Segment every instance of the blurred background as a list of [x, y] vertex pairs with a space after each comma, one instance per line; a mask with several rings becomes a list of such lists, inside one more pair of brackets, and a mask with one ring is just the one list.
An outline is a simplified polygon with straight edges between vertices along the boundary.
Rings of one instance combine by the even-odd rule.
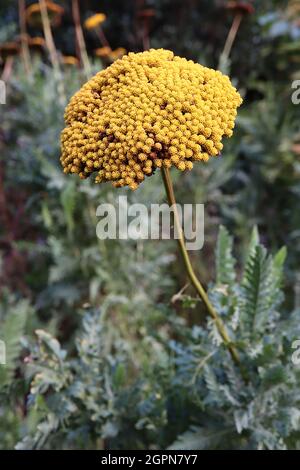
[[[165, 391], [180, 387], [178, 377], [171, 387], [168, 343], [179, 337], [184, 328], [194, 331], [205, 322], [205, 309], [194, 297], [186, 278], [175, 242], [143, 240], [139, 241], [97, 240], [96, 235], [96, 207], [102, 202], [115, 202], [120, 195], [127, 195], [131, 201], [149, 204], [166, 200], [159, 172], [133, 192], [64, 175], [59, 163], [64, 108], [69, 98], [90, 77], [130, 51], [141, 51], [150, 47], [170, 49], [176, 54], [227, 73], [244, 98], [233, 137], [225, 143], [221, 158], [210, 160], [208, 164], [195, 163], [193, 171], [182, 174], [172, 171], [178, 203], [205, 203], [205, 244], [202, 250], [191, 254], [195, 270], [208, 288], [215, 279], [215, 249], [219, 226], [224, 225], [233, 236], [237, 276], [240, 272], [252, 228], [257, 225], [262, 243], [271, 253], [286, 245], [288, 254], [285, 265], [283, 315], [300, 308], [300, 130], [299, 126], [300, 106], [292, 103], [292, 82], [300, 78], [300, 1], [151, 0], [51, 1], [0, 0], [0, 75], [6, 86], [6, 103], [0, 106], [0, 338], [9, 337], [8, 365], [0, 374], [0, 448], [13, 448], [17, 443], [26, 448], [160, 448], [171, 444], [179, 433], [187, 430], [197, 407], [197, 400], [178, 410]], [[97, 362], [90, 363], [90, 351], [100, 347]], [[168, 365], [157, 373], [154, 362]], [[189, 400], [190, 390], [185, 398], [183, 392], [177, 400]], [[76, 361], [86, 355], [80, 366]], [[67, 356], [69, 362], [60, 370]]]

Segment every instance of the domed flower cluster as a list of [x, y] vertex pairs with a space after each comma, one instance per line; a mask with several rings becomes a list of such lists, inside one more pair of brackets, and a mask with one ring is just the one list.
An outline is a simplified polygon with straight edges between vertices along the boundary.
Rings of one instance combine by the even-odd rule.
[[223, 148], [221, 141], [223, 136], [231, 137], [238, 106], [242, 100], [236, 89], [232, 86], [228, 77], [219, 72], [174, 55], [170, 50], [152, 50], [141, 53], [130, 53], [93, 77], [72, 97], [65, 113], [66, 128], [62, 132], [62, 152], [61, 161], [65, 173], [77, 173], [83, 179], [97, 171], [96, 182], [111, 181], [115, 187], [128, 186], [134, 190], [146, 177], [152, 175], [156, 168], [176, 166], [180, 170], [189, 170], [193, 168], [193, 161], [207, 161], [210, 156], [217, 156]]

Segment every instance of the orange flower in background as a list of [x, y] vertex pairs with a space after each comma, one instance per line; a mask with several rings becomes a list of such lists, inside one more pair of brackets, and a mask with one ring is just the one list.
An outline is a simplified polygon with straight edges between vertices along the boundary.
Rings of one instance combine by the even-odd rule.
[[132, 189], [136, 189], [146, 176], [151, 176], [157, 168], [174, 166], [180, 170], [191, 170], [195, 161], [208, 161], [211, 156], [218, 156], [223, 146], [221, 142], [223, 137], [232, 135], [237, 109], [243, 100], [228, 78], [220, 72], [197, 64], [190, 60], [176, 56], [170, 51], [162, 49], [152, 49], [142, 53], [130, 53], [93, 77], [74, 95], [66, 109], [65, 116], [66, 126], [61, 135], [62, 150], [61, 161], [65, 173], [77, 173], [83, 179], [96, 172], [95, 182], [111, 181], [115, 187], [128, 186]]
[[25, 35], [24, 37], [24, 41], [27, 45], [31, 52], [34, 53], [38, 52], [41, 53], [45, 47], [46, 46], [46, 42], [44, 38], [42, 37], [36, 36], [38, 37], [30, 37], [29, 35]]
[[[111, 50], [111, 49], [110, 45], [107, 39], [101, 26], [102, 24], [106, 19], [106, 15], [103, 13], [99, 13], [87, 18], [87, 19], [84, 23], [84, 25], [86, 29], [92, 31], [93, 29], [95, 33], [96, 33], [100, 40], [102, 46], [103, 47], [98, 49], [107, 48]], [[103, 57], [106, 55], [105, 52], [103, 56], [99, 55], [99, 56]], [[98, 54], [96, 53], [97, 56], [100, 52], [98, 50]]]
[[113, 62], [121, 58], [127, 53], [126, 49], [121, 47], [114, 50], [107, 46], [106, 46], [99, 48], [94, 51], [95, 55], [104, 59], [107, 59], [108, 62]]
[[106, 46], [100, 48], [98, 48], [94, 51], [95, 55], [99, 57], [108, 57], [111, 53], [112, 51], [110, 47]]
[[113, 61], [117, 60], [123, 57], [127, 52], [128, 51], [124, 48], [120, 47], [116, 49], [111, 51], [109, 55], [109, 59], [110, 57], [111, 61]]
[[99, 14], [95, 14], [85, 20], [84, 25], [85, 28], [89, 30], [95, 29], [96, 28], [103, 23], [106, 19], [106, 15], [103, 13], [97, 13]]
[[61, 58], [61, 62], [66, 65], [77, 65], [79, 64], [79, 60], [76, 57], [72, 56], [68, 56], [62, 55]]
[[226, 5], [225, 6], [226, 9], [231, 10], [237, 13], [246, 14], [253, 14], [255, 10], [253, 5], [251, 3], [247, 2], [232, 1], [228, 1]]
[[46, 42], [44, 38], [42, 38], [39, 36], [33, 37], [27, 36], [26, 40], [28, 45], [31, 49], [40, 49], [46, 46]]
[[[26, 20], [28, 24], [34, 27], [38, 27], [42, 26], [41, 12], [40, 3], [35, 3], [31, 5], [26, 9]], [[57, 4], [49, 0], [47, 0], [46, 5], [49, 17], [50, 22], [52, 26], [57, 26], [60, 24], [62, 16], [64, 12], [64, 8]]]
[[46, 44], [45, 39], [42, 37], [28, 37], [27, 40], [28, 46], [31, 47], [44, 47]]
[[7, 42], [0, 44], [0, 57], [4, 59], [10, 56], [17, 55], [20, 51], [20, 45], [15, 41], [10, 41], [12, 42]]

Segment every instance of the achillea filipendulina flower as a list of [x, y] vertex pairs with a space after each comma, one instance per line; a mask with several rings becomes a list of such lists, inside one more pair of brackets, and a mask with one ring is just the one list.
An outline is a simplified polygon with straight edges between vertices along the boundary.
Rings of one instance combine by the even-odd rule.
[[30, 48], [41, 48], [45, 47], [46, 43], [43, 37], [27, 37], [27, 43]]
[[77, 65], [79, 64], [79, 60], [76, 57], [72, 56], [68, 56], [62, 55], [61, 58], [61, 62], [66, 65]]
[[106, 19], [106, 15], [103, 13], [97, 13], [99, 14], [95, 14], [85, 20], [84, 25], [86, 29], [91, 30], [96, 28], [103, 23]]
[[[46, 5], [49, 17], [50, 22], [52, 26], [57, 26], [60, 24], [62, 16], [64, 12], [64, 8], [57, 4], [49, 0], [47, 0]], [[35, 3], [31, 5], [26, 9], [26, 21], [32, 26], [42, 26], [41, 9], [39, 3]]]
[[113, 62], [119, 59], [124, 56], [127, 52], [128, 51], [124, 48], [120, 47], [114, 50], [107, 46], [106, 46], [99, 48], [94, 51], [95, 55], [104, 59], [109, 63]]
[[106, 46], [102, 46], [104, 47], [97, 48], [94, 52], [96, 56], [101, 57], [108, 57], [112, 51], [110, 47]]
[[174, 55], [170, 50], [152, 50], [141, 53], [130, 53], [93, 77], [74, 95], [66, 109], [65, 116], [67, 127], [63, 130], [61, 138], [62, 146], [61, 162], [65, 173], [77, 173], [83, 179], [97, 171], [96, 182], [111, 181], [115, 187], [128, 186], [135, 190], [146, 177], [152, 175], [156, 168], [176, 166], [180, 170], [192, 170], [194, 161], [207, 161], [210, 156], [217, 156], [222, 149], [222, 137], [231, 137], [238, 106], [243, 102], [240, 95], [231, 84], [228, 77], [219, 72]]

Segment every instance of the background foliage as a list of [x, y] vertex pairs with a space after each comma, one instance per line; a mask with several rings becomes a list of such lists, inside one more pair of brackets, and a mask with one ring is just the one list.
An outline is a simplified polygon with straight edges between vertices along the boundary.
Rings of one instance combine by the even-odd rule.
[[[1, 68], [7, 83], [8, 104], [0, 106], [0, 335], [7, 343], [7, 366], [0, 366], [0, 448], [47, 448], [148, 449], [152, 448], [201, 449], [300, 449], [299, 368], [291, 362], [293, 340], [299, 339], [300, 281], [299, 261], [300, 257], [300, 144], [299, 121], [300, 107], [291, 103], [291, 81], [300, 78], [300, 11], [298, 2], [273, 0], [245, 2], [255, 10], [244, 16], [229, 58], [219, 64], [220, 57], [234, 14], [225, 1], [90, 1], [81, 2], [81, 22], [93, 13], [104, 12], [107, 16], [103, 29], [112, 49], [142, 50], [148, 29], [151, 47], [163, 47], [206, 65], [227, 70], [244, 99], [233, 138], [226, 142], [222, 157], [204, 165], [198, 164], [190, 174], [172, 173], [179, 202], [204, 202], [206, 214], [205, 245], [201, 253], [192, 253], [195, 270], [208, 286], [210, 296], [240, 351], [243, 365], [242, 370], [233, 365], [203, 307], [190, 286], [183, 290], [187, 280], [174, 242], [144, 240], [138, 241], [98, 240], [95, 234], [97, 205], [101, 202], [117, 202], [118, 195], [126, 195], [133, 201], [147, 204], [166, 201], [159, 172], [133, 193], [64, 176], [59, 165], [59, 137], [63, 124], [64, 103], [60, 99], [58, 83], [46, 46], [37, 53], [31, 50], [30, 73], [26, 73], [20, 55], [14, 55], [10, 70], [4, 54]], [[61, 79], [68, 98], [86, 80], [82, 67], [64, 64], [64, 57], [78, 55], [72, 13], [72, 2], [60, 2], [65, 9], [61, 24], [53, 32], [60, 62]], [[4, 0], [0, 7], [0, 45], [10, 42], [20, 43], [18, 1]], [[109, 59], [96, 57], [94, 51], [101, 46], [95, 33], [83, 29], [93, 73], [108, 65]], [[30, 36], [43, 36], [42, 28], [28, 28]]]

